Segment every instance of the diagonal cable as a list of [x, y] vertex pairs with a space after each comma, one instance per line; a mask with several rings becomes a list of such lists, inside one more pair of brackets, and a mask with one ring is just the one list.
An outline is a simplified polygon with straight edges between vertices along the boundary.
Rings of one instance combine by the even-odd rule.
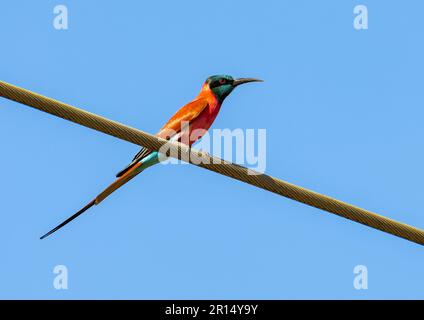
[[0, 96], [40, 110], [87, 127], [147, 148], [153, 150], [160, 150], [163, 146], [171, 151], [168, 155], [191, 163], [195, 165], [244, 182], [280, 195], [360, 223], [419, 244], [424, 245], [424, 230], [402, 223], [358, 207], [292, 184], [265, 174], [261, 174], [252, 170], [197, 151], [179, 143], [170, 143], [165, 140], [136, 129], [69, 105], [13, 85], [0, 81]]

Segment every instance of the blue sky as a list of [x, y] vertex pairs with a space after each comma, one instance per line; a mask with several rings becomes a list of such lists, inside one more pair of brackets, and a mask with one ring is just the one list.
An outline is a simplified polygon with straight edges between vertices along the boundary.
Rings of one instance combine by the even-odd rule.
[[[267, 82], [238, 89], [226, 100], [213, 128], [267, 129], [267, 173], [280, 178], [422, 228], [424, 224], [423, 205], [424, 119], [422, 17], [424, 5], [421, 1], [241, 1], [223, 1], [215, 5], [205, 1], [122, 1], [118, 3], [99, 1], [22, 1], [4, 2], [0, 9], [1, 59], [1, 79], [152, 133], [156, 131], [177, 109], [196, 96], [204, 79], [213, 73], [260, 77]], [[139, 147], [5, 100], [0, 101], [0, 124], [2, 183], [0, 187], [0, 239], [1, 245], [0, 298], [80, 298], [157, 299], [178, 298], [249, 298], [253, 299], [310, 298], [372, 299], [379, 298], [424, 298], [424, 256], [423, 247], [193, 166], [159, 166], [151, 168], [103, 203], [50, 238], [40, 242], [39, 236], [81, 207], [113, 179], [114, 175], [130, 160]], [[53, 29], [53, 7], [64, 3], [69, 9], [69, 30], [61, 31]], [[364, 3], [369, 9], [369, 29], [360, 31], [353, 29], [353, 7]], [[69, 290], [56, 290], [53, 286], [55, 265], [68, 267]], [[355, 290], [353, 269], [357, 264], [368, 267], [368, 290]]]

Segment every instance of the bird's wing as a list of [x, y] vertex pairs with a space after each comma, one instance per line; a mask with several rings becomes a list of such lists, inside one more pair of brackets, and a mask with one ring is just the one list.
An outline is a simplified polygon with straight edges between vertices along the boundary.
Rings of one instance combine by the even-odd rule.
[[[198, 117], [201, 113], [208, 105], [207, 99], [199, 98], [187, 104], [171, 117], [168, 121], [160, 130], [157, 135], [162, 138], [168, 140], [181, 131], [182, 131], [182, 126], [184, 122], [189, 123]], [[120, 177], [123, 175], [140, 161], [152, 151], [144, 147], [142, 147], [140, 151], [135, 155], [131, 163], [117, 174], [116, 177]]]
[[163, 138], [167, 138], [166, 135], [179, 133], [182, 129], [183, 122], [187, 122], [189, 123], [195, 119], [205, 110], [208, 105], [207, 99], [203, 98], [199, 98], [187, 104], [183, 107], [169, 119], [167, 123], [162, 127], [157, 135]]
[[140, 151], [136, 154], [130, 164], [129, 163], [126, 167], [116, 174], [117, 179], [118, 178], [125, 174], [128, 171], [138, 163], [139, 163], [141, 159], [150, 154], [152, 151], [144, 147], [142, 147]]

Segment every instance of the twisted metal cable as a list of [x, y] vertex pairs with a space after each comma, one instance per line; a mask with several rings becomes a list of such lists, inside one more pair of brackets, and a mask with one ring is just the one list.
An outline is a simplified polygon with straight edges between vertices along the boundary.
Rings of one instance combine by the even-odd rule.
[[169, 151], [168, 155], [191, 163], [195, 165], [235, 179], [297, 201], [329, 212], [362, 224], [414, 242], [424, 246], [424, 230], [419, 229], [332, 198], [278, 179], [268, 175], [259, 173], [254, 171], [195, 150], [179, 143], [171, 143], [165, 140], [119, 123], [55, 100], [13, 85], [0, 81], [0, 96], [37, 109], [73, 122], [153, 150], [158, 150], [165, 146]]

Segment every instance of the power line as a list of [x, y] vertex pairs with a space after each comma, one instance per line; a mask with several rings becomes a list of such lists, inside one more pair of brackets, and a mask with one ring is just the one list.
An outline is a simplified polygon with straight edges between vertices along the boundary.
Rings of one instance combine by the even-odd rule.
[[[171, 143], [165, 140], [136, 129], [69, 105], [13, 85], [0, 81], [0, 96], [6, 98], [87, 127], [147, 148], [153, 150], [158, 150], [166, 144], [171, 151], [169, 155], [176, 158], [189, 162], [195, 165], [255, 186], [303, 203], [332, 213], [419, 244], [424, 245], [424, 230], [399, 222], [355, 206], [275, 178], [220, 159], [187, 147], [179, 143]], [[200, 156], [202, 161], [198, 160]]]

